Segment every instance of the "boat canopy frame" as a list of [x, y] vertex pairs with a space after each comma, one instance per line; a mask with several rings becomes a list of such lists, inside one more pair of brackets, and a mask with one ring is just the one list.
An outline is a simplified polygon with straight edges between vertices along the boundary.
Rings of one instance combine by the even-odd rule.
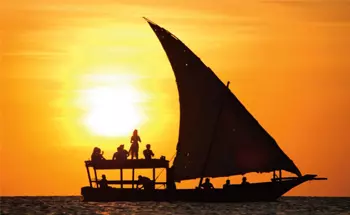
[[[135, 169], [152, 169], [152, 179], [155, 184], [164, 185], [168, 182], [156, 182], [155, 170], [159, 168], [166, 169], [166, 174], [168, 174], [169, 166], [169, 161], [164, 159], [153, 159], [149, 160], [143, 159], [128, 160], [123, 161], [113, 160], [89, 161], [91, 160], [85, 161], [85, 163], [90, 187], [93, 187], [94, 183], [96, 188], [99, 188], [99, 181], [97, 175], [97, 170], [111, 170], [115, 169], [120, 171], [120, 180], [107, 180], [107, 183], [110, 184], [120, 185], [120, 189], [124, 189], [123, 185], [132, 185], [133, 190], [136, 183], [137, 185], [137, 181], [135, 181]], [[123, 180], [123, 169], [132, 169], [132, 180]], [[91, 177], [90, 168], [92, 168], [95, 177], [94, 181]]]

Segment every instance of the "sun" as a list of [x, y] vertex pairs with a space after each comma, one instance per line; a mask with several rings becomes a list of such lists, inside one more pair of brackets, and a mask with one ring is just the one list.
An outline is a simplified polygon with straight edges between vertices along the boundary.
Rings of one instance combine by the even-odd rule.
[[85, 90], [85, 97], [87, 101], [87, 113], [83, 120], [85, 125], [94, 133], [98, 135], [113, 137], [126, 135], [139, 125], [141, 119], [140, 112], [138, 108], [139, 94], [131, 85], [125, 84], [118, 84], [118, 86], [103, 86], [95, 87]]

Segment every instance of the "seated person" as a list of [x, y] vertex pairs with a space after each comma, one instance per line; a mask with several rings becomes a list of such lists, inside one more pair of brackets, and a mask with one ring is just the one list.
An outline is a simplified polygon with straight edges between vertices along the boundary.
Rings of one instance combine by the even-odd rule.
[[119, 160], [121, 156], [120, 153], [121, 155], [121, 148], [120, 145], [117, 149], [117, 152], [114, 153], [112, 159], [113, 160]]
[[99, 182], [100, 188], [104, 189], [109, 187], [108, 184], [108, 182], [105, 175], [103, 173], [102, 178]]
[[136, 189], [138, 189], [138, 187], [141, 183], [142, 187], [140, 188], [141, 190], [143, 186], [144, 190], [153, 190], [155, 189], [154, 182], [147, 177], [145, 177], [140, 175], [138, 176], [138, 180], [137, 184]]
[[242, 183], [240, 184], [245, 185], [250, 183], [248, 182], [246, 177], [243, 177], [242, 179]]
[[151, 147], [149, 143], [148, 145], [147, 143], [146, 148], [143, 152], [144, 156], [146, 160], [151, 160], [154, 155], [154, 154], [152, 150], [149, 148]]
[[230, 179], [226, 180], [226, 182], [223, 186], [223, 189], [225, 189], [229, 188], [230, 184], [230, 180], [228, 180]]
[[127, 158], [129, 155], [128, 151], [124, 149], [124, 145], [120, 145], [117, 149], [117, 152], [115, 152], [112, 158], [112, 160], [116, 160], [121, 161], [127, 160]]
[[106, 160], [105, 159], [103, 156], [103, 151], [101, 154], [101, 149], [97, 147], [95, 147], [91, 156], [91, 161], [95, 162], [96, 161]]
[[129, 157], [129, 152], [128, 151], [124, 149], [124, 145], [123, 144], [119, 147], [121, 147], [121, 156], [123, 160], [127, 160], [128, 155]]
[[207, 178], [205, 179], [205, 183], [204, 183], [199, 186], [205, 190], [215, 189], [214, 188], [212, 184], [211, 182], [210, 184], [210, 180], [211, 179]]

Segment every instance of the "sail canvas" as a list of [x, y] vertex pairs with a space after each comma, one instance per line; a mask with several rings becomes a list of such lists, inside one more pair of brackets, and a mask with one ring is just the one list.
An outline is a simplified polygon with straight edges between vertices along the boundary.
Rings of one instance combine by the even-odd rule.
[[165, 29], [148, 20], [148, 22], [160, 41], [166, 53], [174, 72], [179, 93], [180, 107], [180, 125], [176, 156], [174, 162], [174, 176], [177, 181], [202, 177], [218, 177], [249, 173], [250, 172], [268, 172], [281, 169], [301, 176], [301, 173], [293, 162], [280, 148], [276, 142], [249, 112], [231, 91], [220, 80], [211, 69], [204, 64], [192, 51], [175, 36]]

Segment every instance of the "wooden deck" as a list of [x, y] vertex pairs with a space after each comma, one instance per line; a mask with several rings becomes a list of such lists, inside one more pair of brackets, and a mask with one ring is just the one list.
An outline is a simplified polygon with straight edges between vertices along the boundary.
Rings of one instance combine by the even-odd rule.
[[[132, 185], [137, 183], [137, 181], [129, 180], [122, 180], [124, 181], [118, 180], [109, 180], [108, 179], [107, 184], [116, 185]], [[166, 182], [154, 182], [155, 185], [166, 185]], [[94, 183], [101, 183], [98, 181], [91, 181]]]

